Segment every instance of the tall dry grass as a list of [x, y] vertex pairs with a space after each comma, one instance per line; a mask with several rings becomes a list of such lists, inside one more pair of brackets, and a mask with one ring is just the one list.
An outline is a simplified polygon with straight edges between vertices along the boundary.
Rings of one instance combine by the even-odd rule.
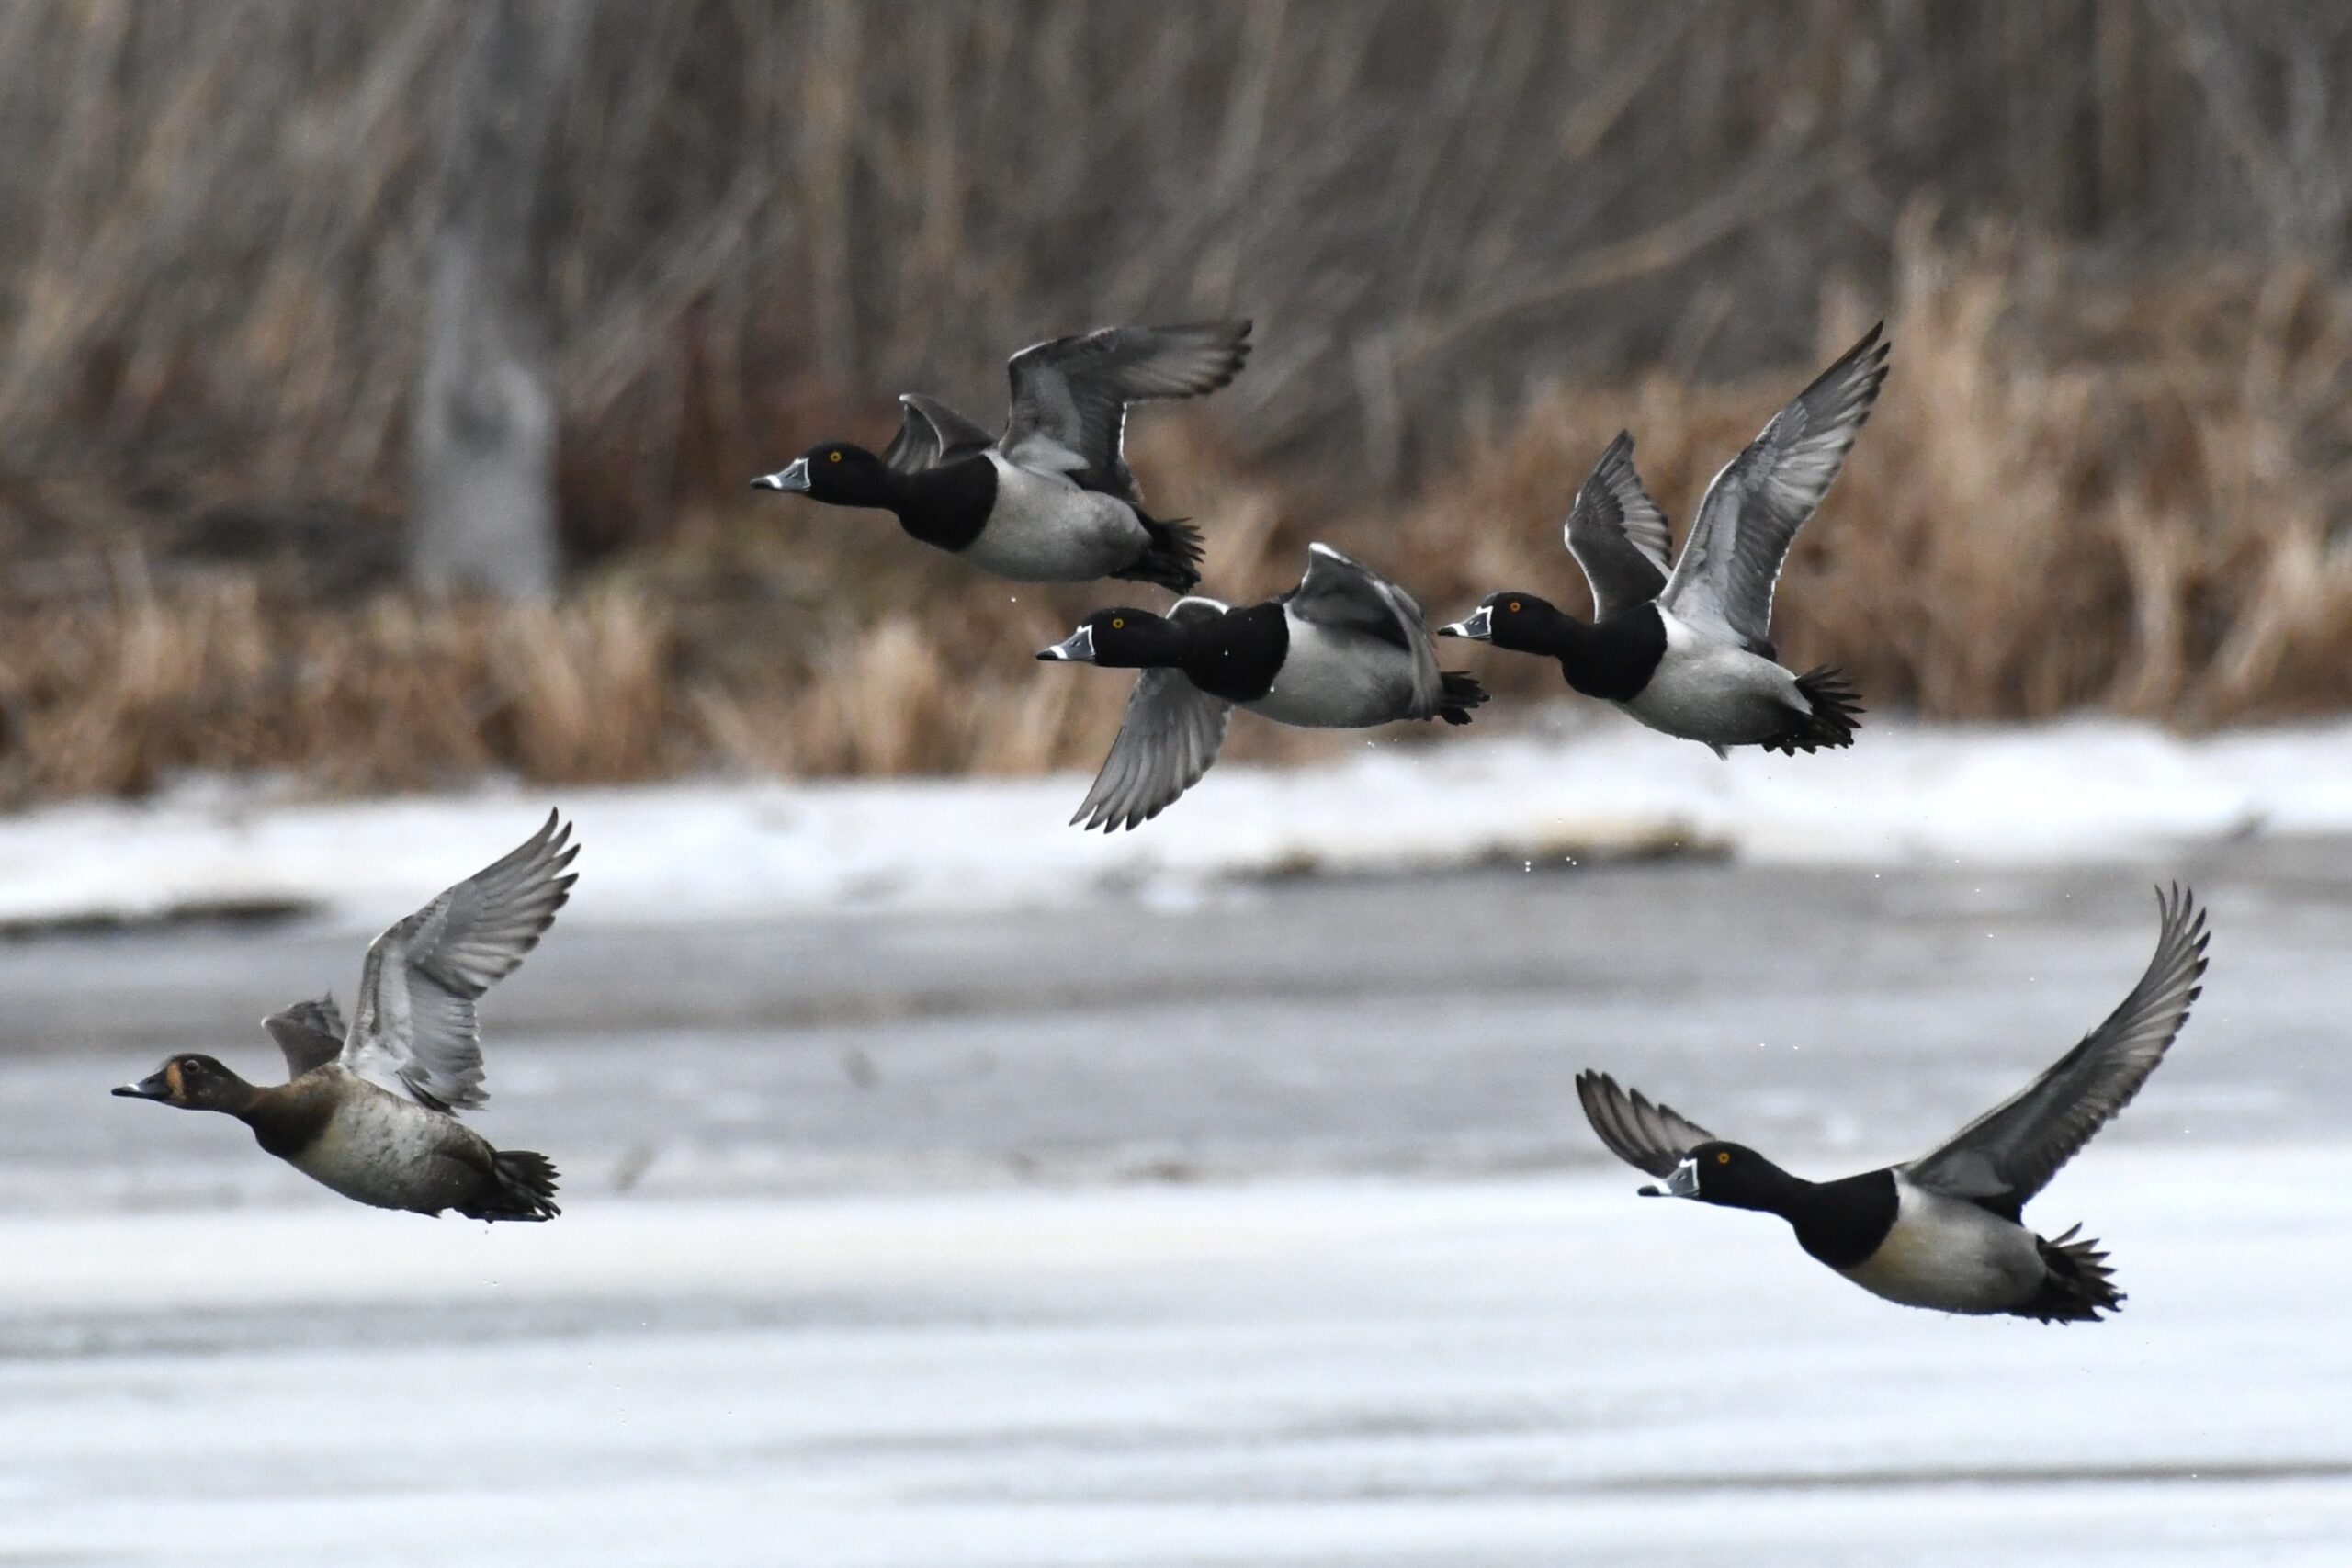
[[[1155, 595], [1128, 584], [1032, 589], [993, 581], [904, 539], [888, 518], [751, 494], [690, 512], [664, 541], [634, 548], [547, 609], [321, 592], [315, 570], [332, 535], [295, 533], [243, 565], [125, 552], [18, 587], [0, 646], [0, 798], [143, 790], [179, 769], [284, 769], [327, 791], [413, 786], [496, 768], [554, 783], [637, 779], [719, 766], [808, 776], [1091, 766], [1109, 741], [1128, 682], [1113, 673], [1036, 665], [1030, 655], [1091, 607]], [[2100, 281], [2046, 247], [1990, 231], [1956, 249], [1933, 243], [1924, 216], [1906, 231], [1889, 312], [1894, 373], [1837, 491], [1796, 546], [1779, 601], [1779, 639], [1792, 660], [1843, 663], [1878, 712], [1906, 706], [1934, 717], [2031, 717], [2083, 705], [2201, 724], [2352, 705], [2352, 289], [2308, 265], [2212, 265], [2126, 282]], [[1627, 383], [1558, 382], [1465, 437], [1429, 482], [1408, 493], [1363, 478], [1301, 478], [1241, 456], [1209, 406], [1137, 422], [1136, 463], [1161, 509], [1199, 518], [1209, 538], [1208, 588], [1238, 600], [1287, 587], [1311, 538], [1329, 538], [1393, 572], [1438, 616], [1508, 584], [1580, 604], [1583, 590], [1556, 530], [1585, 469], [1621, 425], [1635, 431], [1642, 471], [1683, 533], [1708, 479], [1871, 314], [1858, 297], [1832, 289], [1809, 358], [1725, 385], [1660, 371]], [[1479, 722], [1510, 724], [1518, 700], [1562, 695], [1550, 666], [1447, 647], [1506, 695]], [[1354, 742], [1240, 724], [1236, 756], [1299, 756]]]
[[[2310, 255], [2338, 268], [2352, 240], [2352, 11], [2330, 0], [2208, 6], [2174, 0], [1805, 0], [1802, 3], [1458, 0], [1099, 6], [1086, 0], [602, 0], [554, 142], [544, 267], [562, 429], [563, 521], [578, 561], [667, 534], [679, 517], [818, 435], [824, 411], [911, 386], [993, 402], [1011, 346], [1109, 320], [1248, 310], [1262, 328], [1251, 372], [1221, 397], [1240, 456], [1387, 484], [1441, 471], [1466, 427], [1505, 417], [1548, 375], [1608, 383], [1656, 366], [1694, 380], [1789, 364], [1811, 347], [1824, 278], [1887, 276], [1898, 215], [1921, 193], [2158, 271], [2209, 251]], [[454, 177], [447, 147], [477, 4], [303, 5], [274, 0], [80, 0], [0, 6], [0, 567], [212, 516], [322, 513], [353, 535], [399, 526], [435, 229]]]

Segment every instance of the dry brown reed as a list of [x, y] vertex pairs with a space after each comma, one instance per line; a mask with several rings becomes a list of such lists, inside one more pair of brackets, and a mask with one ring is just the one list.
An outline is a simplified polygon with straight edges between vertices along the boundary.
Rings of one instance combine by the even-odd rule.
[[[379, 592], [344, 602], [280, 565], [235, 570], [118, 553], [9, 604], [0, 652], [0, 796], [142, 791], [181, 769], [284, 769], [322, 791], [413, 787], [497, 769], [551, 783], [639, 779], [718, 766], [798, 775], [1021, 772], [1099, 760], [1126, 694], [1123, 676], [1037, 665], [1030, 655], [1091, 607], [1156, 595], [1119, 583], [1038, 590], [993, 581], [903, 539], [887, 518], [752, 494], [684, 516], [666, 542], [627, 552], [549, 608], [508, 608]], [[2352, 292], [2308, 266], [2214, 266], [2120, 285], [2073, 274], [2045, 249], [1992, 231], [1956, 250], [1933, 244], [1920, 218], [1904, 245], [1890, 316], [1894, 374], [1825, 513], [1802, 535], [1781, 592], [1777, 629], [1789, 659], [1846, 665], [1878, 711], [1907, 706], [1935, 717], [2034, 717], [2084, 705], [2198, 725], [2340, 709], [2352, 696]], [[1408, 496], [1375, 482], [1271, 477], [1222, 435], [1215, 407], [1137, 422], [1136, 461], [1156, 502], [1201, 520], [1210, 542], [1208, 588], [1239, 601], [1287, 587], [1311, 538], [1328, 538], [1392, 572], [1442, 616], [1503, 585], [1583, 604], [1557, 524], [1588, 466], [1621, 425], [1635, 431], [1642, 470], [1682, 533], [1710, 476], [1812, 372], [1798, 364], [1724, 385], [1660, 372], [1627, 385], [1559, 384], [1464, 442], [1435, 479]], [[1507, 695], [1480, 723], [1509, 724], [1517, 699], [1562, 694], [1548, 665], [1445, 646]], [[1299, 756], [1351, 742], [1237, 724], [1236, 756]], [[1869, 324], [1861, 303], [1838, 291], [1825, 303], [1816, 366]]]

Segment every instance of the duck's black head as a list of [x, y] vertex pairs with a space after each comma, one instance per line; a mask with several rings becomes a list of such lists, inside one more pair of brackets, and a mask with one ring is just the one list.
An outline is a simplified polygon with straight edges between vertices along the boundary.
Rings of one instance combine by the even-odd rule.
[[170, 1057], [158, 1071], [137, 1082], [118, 1087], [111, 1091], [116, 1096], [156, 1100], [182, 1109], [220, 1111], [232, 1113], [243, 1107], [252, 1097], [252, 1087], [215, 1058], [201, 1054], [187, 1054]]
[[880, 458], [871, 452], [852, 443], [835, 441], [818, 444], [779, 471], [752, 479], [752, 487], [806, 494], [820, 502], [853, 507], [888, 508], [891, 497], [893, 475]]
[[1517, 591], [1503, 591], [1489, 595], [1464, 620], [1441, 627], [1437, 635], [1490, 642], [1508, 650], [1547, 653], [1555, 651], [1564, 614], [1540, 596]]
[[1185, 648], [1179, 626], [1153, 612], [1122, 605], [1094, 613], [1084, 619], [1069, 637], [1037, 653], [1038, 660], [1092, 663], [1102, 667], [1136, 669], [1176, 666], [1182, 662]]
[[1663, 1183], [1641, 1188], [1641, 1195], [1682, 1197], [1724, 1206], [1779, 1213], [1784, 1209], [1793, 1179], [1756, 1151], [1733, 1142], [1711, 1141], [1693, 1147]]

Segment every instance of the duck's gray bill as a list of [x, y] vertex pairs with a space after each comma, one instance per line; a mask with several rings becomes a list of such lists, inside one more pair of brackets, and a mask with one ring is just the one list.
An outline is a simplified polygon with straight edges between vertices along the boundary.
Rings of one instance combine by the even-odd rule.
[[1464, 619], [1440, 628], [1438, 635], [1483, 641], [1491, 640], [1491, 607], [1482, 605]]
[[797, 458], [783, 470], [753, 479], [751, 487], [794, 492], [808, 492], [810, 486], [808, 464], [806, 458]]
[[118, 1086], [111, 1090], [112, 1096], [161, 1100], [171, 1098], [171, 1090], [164, 1073], [160, 1071], [138, 1082]]
[[1038, 660], [1057, 661], [1092, 662], [1094, 658], [1092, 632], [1091, 626], [1080, 626], [1070, 637], [1060, 643], [1041, 650], [1035, 656]]
[[1661, 1185], [1645, 1185], [1639, 1189], [1639, 1194], [1645, 1196], [1666, 1196], [1693, 1199], [1699, 1197], [1699, 1180], [1695, 1160], [1685, 1157]]

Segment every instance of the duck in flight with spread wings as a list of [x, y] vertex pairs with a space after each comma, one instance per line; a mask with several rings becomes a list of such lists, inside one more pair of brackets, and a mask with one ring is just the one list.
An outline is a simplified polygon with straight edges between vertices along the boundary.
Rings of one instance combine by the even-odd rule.
[[1364, 728], [1434, 716], [1462, 726], [1487, 695], [1472, 676], [1440, 671], [1421, 609], [1406, 591], [1335, 548], [1310, 545], [1308, 568], [1298, 586], [1269, 601], [1238, 609], [1200, 595], [1180, 600], [1164, 616], [1134, 607], [1115, 607], [1091, 615], [1065, 641], [1038, 652], [1038, 660], [1142, 670], [1104, 765], [1072, 822], [1108, 832], [1148, 821], [1198, 781], [1217, 757], [1233, 706], [1302, 728]]
[[1777, 1214], [1790, 1223], [1804, 1251], [1864, 1289], [1899, 1303], [1959, 1314], [2014, 1315], [2046, 1322], [2096, 1321], [2121, 1305], [2104, 1252], [2076, 1226], [2050, 1239], [2025, 1225], [2021, 1210], [2143, 1086], [2182, 1028], [2207, 966], [2205, 917], [2187, 889], [2159, 890], [2160, 931], [2154, 953], [2136, 986], [2108, 1019], [2027, 1087], [1916, 1161], [1818, 1183], [1789, 1173], [1749, 1147], [1724, 1139], [1597, 1071], [1579, 1074], [1576, 1085], [1587, 1118], [1611, 1152], [1661, 1181], [1640, 1191]]
[[250, 1126], [262, 1148], [339, 1193], [371, 1206], [434, 1214], [448, 1210], [484, 1221], [542, 1221], [556, 1215], [557, 1170], [540, 1153], [496, 1148], [455, 1116], [486, 1102], [475, 1002], [491, 986], [514, 969], [549, 925], [577, 877], [565, 871], [578, 851], [566, 845], [571, 829], [552, 812], [543, 829], [517, 849], [382, 932], [367, 951], [355, 1016], [347, 1028], [331, 998], [299, 1003], [264, 1021], [288, 1061], [288, 1082], [265, 1086], [249, 1083], [211, 1055], [176, 1055], [147, 1078], [114, 1089], [116, 1095], [234, 1116]]
[[1250, 321], [1240, 320], [1162, 326], [1123, 326], [1039, 343], [1010, 359], [1011, 414], [1001, 437], [926, 396], [903, 395], [901, 430], [880, 457], [845, 440], [820, 442], [782, 469], [752, 480], [754, 487], [800, 493], [831, 504], [891, 511], [908, 534], [1000, 577], [1028, 583], [1114, 578], [1153, 583], [1182, 595], [1199, 582], [1200, 534], [1183, 521], [1151, 517], [1123, 453], [1127, 407], [1139, 400], [1192, 398], [1222, 389], [1239, 372], [1250, 352]]
[[1769, 423], [1757, 439], [1714, 477], [1672, 573], [1668, 574], [1669, 525], [1634, 468], [1632, 434], [1622, 432], [1602, 456], [1576, 498], [1564, 531], [1568, 549], [1587, 577], [1594, 603], [1593, 621], [1582, 622], [1532, 592], [1509, 589], [1487, 596], [1471, 615], [1439, 633], [1557, 659], [1569, 685], [1664, 733], [1705, 743], [1723, 756], [1731, 746], [1752, 745], [1790, 753], [1851, 745], [1861, 707], [1842, 673], [1826, 666], [1798, 675], [1782, 667], [1769, 634], [1775, 590], [1791, 543], [1836, 479], [1885, 378], [1888, 347], [1875, 327]]

